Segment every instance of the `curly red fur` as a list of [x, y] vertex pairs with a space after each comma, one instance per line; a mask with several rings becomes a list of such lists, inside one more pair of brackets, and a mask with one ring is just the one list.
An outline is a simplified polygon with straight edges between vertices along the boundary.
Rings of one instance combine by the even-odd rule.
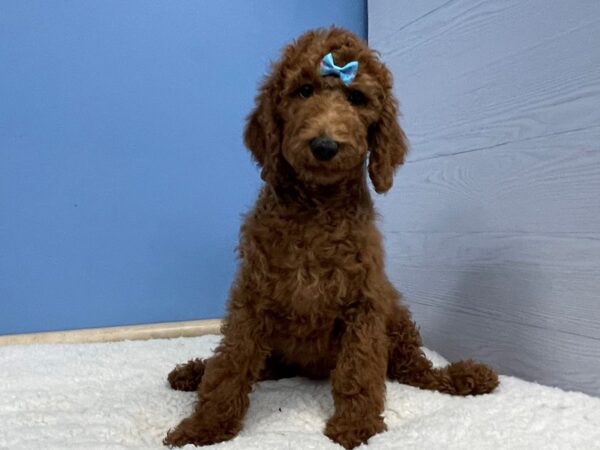
[[[345, 30], [333, 28], [308, 32], [284, 49], [282, 57], [262, 85], [245, 130], [245, 142], [262, 171], [265, 184], [252, 211], [244, 218], [239, 245], [240, 267], [231, 291], [221, 342], [212, 357], [177, 366], [168, 377], [173, 389], [199, 391], [195, 412], [167, 434], [164, 443], [173, 447], [191, 443], [201, 446], [233, 438], [240, 429], [249, 403], [248, 395], [255, 381], [300, 375], [315, 378], [331, 378], [335, 410], [325, 427], [325, 435], [349, 450], [386, 429], [382, 416], [387, 378], [422, 388], [458, 395], [480, 394], [492, 391], [498, 385], [497, 375], [487, 366], [470, 361], [454, 363], [444, 369], [434, 368], [422, 352], [420, 335], [400, 297], [385, 275], [381, 237], [375, 225], [375, 213], [366, 180], [367, 170], [375, 190], [381, 194], [391, 188], [395, 169], [403, 163], [407, 148], [404, 135], [398, 123], [391, 74], [364, 42]], [[349, 87], [342, 84], [338, 78], [319, 76], [319, 60], [331, 51], [338, 66], [353, 60], [359, 61], [358, 74]], [[338, 142], [339, 151], [329, 162], [316, 159], [310, 149], [310, 141], [324, 135]], [[359, 91], [365, 98], [359, 105], [347, 100], [350, 91]], [[308, 84], [312, 89], [310, 97], [298, 95], [298, 89]]]

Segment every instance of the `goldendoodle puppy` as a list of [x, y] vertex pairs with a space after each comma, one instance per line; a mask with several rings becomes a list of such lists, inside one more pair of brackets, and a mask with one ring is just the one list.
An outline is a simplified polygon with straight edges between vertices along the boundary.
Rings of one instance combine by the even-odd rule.
[[459, 362], [442, 369], [434, 369], [421, 350], [421, 339], [406, 307], [385, 274], [381, 237], [375, 225], [375, 214], [366, 178], [367, 170], [376, 193], [384, 193], [391, 188], [395, 169], [403, 163], [407, 149], [405, 136], [397, 122], [397, 107], [389, 71], [364, 42], [346, 30], [331, 28], [308, 32], [283, 50], [283, 55], [262, 85], [245, 130], [245, 143], [260, 167], [264, 185], [255, 206], [247, 216], [242, 227], [239, 248], [239, 270], [231, 289], [222, 341], [211, 358], [177, 366], [168, 376], [173, 389], [198, 390], [199, 399], [194, 413], [169, 432], [164, 442], [171, 446], [211, 444], [233, 438], [240, 431], [255, 381], [294, 376], [331, 379], [335, 411], [325, 425], [325, 435], [350, 450], [386, 428], [383, 417], [386, 378], [410, 385], [456, 395], [486, 394], [498, 385], [497, 375], [489, 367], [470, 361]]

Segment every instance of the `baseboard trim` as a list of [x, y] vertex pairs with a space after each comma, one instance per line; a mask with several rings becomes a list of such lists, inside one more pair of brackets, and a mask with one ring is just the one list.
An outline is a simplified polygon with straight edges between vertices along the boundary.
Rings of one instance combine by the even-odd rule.
[[199, 336], [203, 335], [220, 333], [221, 319], [216, 319], [174, 322], [114, 327], [35, 333], [0, 336], [0, 346], [9, 345], [50, 344], [108, 342], [127, 340], [141, 340]]

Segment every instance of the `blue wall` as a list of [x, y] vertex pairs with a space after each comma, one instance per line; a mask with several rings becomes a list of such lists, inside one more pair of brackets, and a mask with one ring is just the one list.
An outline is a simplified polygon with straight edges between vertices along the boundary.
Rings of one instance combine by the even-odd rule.
[[241, 214], [251, 206], [259, 185], [259, 176], [242, 144], [243, 119], [251, 107], [257, 84], [283, 44], [310, 27], [338, 24], [366, 36], [365, 0], [161, 1], [132, 0], [58, 1], [3, 0], [0, 4], [0, 334], [221, 317], [235, 266], [234, 252]]

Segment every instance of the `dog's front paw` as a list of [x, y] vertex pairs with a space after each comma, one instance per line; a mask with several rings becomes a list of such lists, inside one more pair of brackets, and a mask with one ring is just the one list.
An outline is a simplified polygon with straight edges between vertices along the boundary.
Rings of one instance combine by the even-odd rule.
[[338, 416], [334, 416], [328, 420], [324, 433], [332, 440], [347, 449], [351, 449], [363, 443], [366, 443], [370, 437], [387, 429], [383, 419], [379, 416], [371, 418], [364, 418], [358, 421], [354, 421], [344, 417]]
[[181, 447], [187, 444], [192, 444], [198, 446], [209, 445], [232, 439], [238, 432], [241, 425], [233, 421], [214, 422], [210, 424], [200, 416], [195, 415], [185, 419], [175, 428], [170, 430], [163, 441], [163, 444], [172, 447]]

